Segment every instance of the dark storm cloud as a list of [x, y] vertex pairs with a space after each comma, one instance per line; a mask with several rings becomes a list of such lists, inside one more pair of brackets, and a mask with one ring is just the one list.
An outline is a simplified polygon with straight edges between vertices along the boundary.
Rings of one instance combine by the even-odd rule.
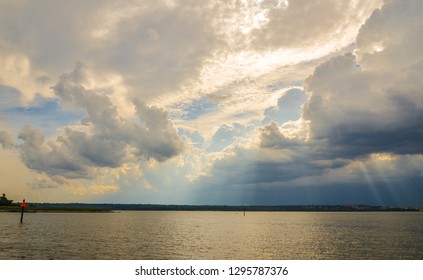
[[[419, 82], [414, 78], [423, 74], [421, 60], [410, 66], [400, 69], [387, 69], [388, 73], [375, 73], [355, 68], [356, 60], [351, 54], [342, 57], [338, 57], [318, 67], [313, 75], [306, 81], [306, 89], [313, 94], [304, 107], [303, 115], [305, 119], [310, 121], [312, 139], [324, 143], [329, 153], [336, 152], [338, 157], [356, 157], [372, 153], [387, 152], [402, 154], [420, 154], [423, 150], [423, 110], [421, 98], [419, 91], [423, 91], [423, 87], [419, 88]], [[414, 83], [411, 87], [409, 83]]]
[[296, 139], [290, 139], [284, 136], [281, 132], [278, 126], [275, 122], [271, 122], [270, 124], [262, 128], [261, 127], [260, 142], [260, 147], [263, 148], [284, 149], [288, 149], [292, 150], [298, 148], [305, 148], [309, 146], [309, 145], [300, 140]]
[[312, 138], [326, 142], [328, 149], [336, 151], [340, 157], [352, 157], [381, 152], [387, 152], [399, 154], [421, 154], [423, 150], [423, 83], [421, 77], [423, 73], [423, 52], [421, 48], [423, 24], [421, 17], [423, 6], [422, 1], [388, 1], [381, 10], [376, 10], [363, 26], [357, 37], [357, 50], [358, 58], [350, 54], [334, 58], [318, 67], [310, 78], [306, 80], [306, 90], [311, 93], [311, 97], [306, 104], [303, 113], [305, 119], [309, 120]]
[[[423, 148], [423, 55], [421, 48], [421, 34], [423, 6], [419, 1], [387, 1], [381, 10], [376, 10], [359, 32], [356, 52], [335, 57], [317, 67], [314, 72], [305, 82], [305, 91], [309, 97], [303, 107], [301, 120], [294, 125], [298, 131], [300, 123], [308, 132], [304, 139], [288, 129], [287, 123], [279, 125], [273, 121], [261, 128], [259, 146], [233, 149], [226, 156], [216, 160], [210, 172], [212, 176], [201, 178], [205, 182], [240, 195], [249, 193], [251, 203], [314, 204], [357, 203], [403, 205], [418, 205], [423, 203], [421, 184], [423, 180], [421, 169]], [[278, 108], [266, 110], [267, 117]]]

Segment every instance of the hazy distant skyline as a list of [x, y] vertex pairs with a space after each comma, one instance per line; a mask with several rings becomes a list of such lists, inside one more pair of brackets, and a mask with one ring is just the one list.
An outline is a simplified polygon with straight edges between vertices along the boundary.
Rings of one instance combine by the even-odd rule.
[[361, 203], [376, 205], [423, 206], [423, 4], [419, 0], [325, 1], [292, 0], [220, 1], [114, 1], [16, 1], [0, 0], [0, 191], [12, 199], [45, 202], [93, 202], [191, 204], [349, 204]]

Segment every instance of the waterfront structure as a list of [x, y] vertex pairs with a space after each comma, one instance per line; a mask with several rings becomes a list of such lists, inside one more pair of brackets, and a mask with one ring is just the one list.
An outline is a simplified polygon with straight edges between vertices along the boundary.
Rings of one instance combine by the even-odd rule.
[[3, 194], [1, 198], [0, 196], [0, 206], [10, 206], [12, 204], [13, 200], [8, 200], [5, 194]]

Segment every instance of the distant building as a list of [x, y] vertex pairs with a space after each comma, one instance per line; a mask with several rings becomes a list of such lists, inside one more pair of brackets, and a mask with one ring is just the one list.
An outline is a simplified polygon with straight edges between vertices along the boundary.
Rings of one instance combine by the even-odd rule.
[[8, 200], [5, 194], [4, 193], [0, 199], [0, 206], [10, 206], [12, 204], [13, 200]]

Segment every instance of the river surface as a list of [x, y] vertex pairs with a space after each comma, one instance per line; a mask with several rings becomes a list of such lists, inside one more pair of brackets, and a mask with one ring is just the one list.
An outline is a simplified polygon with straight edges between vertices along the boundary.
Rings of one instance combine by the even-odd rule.
[[19, 223], [20, 213], [0, 213], [0, 259], [76, 259], [80, 260], [129, 259], [192, 259], [196, 260], [205, 259], [262, 259], [266, 260], [281, 259], [295, 260], [346, 259], [372, 259], [423, 259], [423, 213], [419, 212], [256, 212], [247, 212], [245, 216], [240, 212], [175, 212], [123, 211], [110, 213], [25, 213], [23, 225]]

